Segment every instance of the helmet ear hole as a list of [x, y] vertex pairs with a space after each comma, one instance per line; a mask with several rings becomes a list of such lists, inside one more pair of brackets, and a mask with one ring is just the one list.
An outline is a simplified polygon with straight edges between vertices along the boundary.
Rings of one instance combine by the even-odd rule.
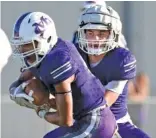
[[47, 43], [49, 43], [51, 40], [51, 36], [47, 39]]
[[116, 34], [115, 42], [118, 42], [119, 40], [119, 34]]

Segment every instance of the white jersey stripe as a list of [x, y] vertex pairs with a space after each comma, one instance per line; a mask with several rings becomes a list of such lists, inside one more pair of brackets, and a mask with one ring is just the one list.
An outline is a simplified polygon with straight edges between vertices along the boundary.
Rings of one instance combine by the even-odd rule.
[[136, 67], [136, 65], [132, 65], [134, 66], [130, 66], [132, 67], [126, 70], [125, 71], [125, 72], [129, 72], [130, 71]]
[[136, 60], [134, 60], [134, 61], [129, 63], [123, 66], [126, 67], [128, 66], [136, 63]]
[[68, 65], [70, 65], [70, 61], [67, 62], [61, 66], [50, 73], [51, 74], [52, 74], [59, 70]]
[[58, 78], [58, 77], [72, 68], [72, 66], [69, 66], [68, 68], [60, 73], [53, 77], [54, 79]]

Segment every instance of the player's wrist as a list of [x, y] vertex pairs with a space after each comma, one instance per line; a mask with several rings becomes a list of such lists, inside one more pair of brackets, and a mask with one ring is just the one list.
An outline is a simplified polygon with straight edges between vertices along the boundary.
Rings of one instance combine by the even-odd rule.
[[43, 119], [43, 117], [44, 119], [48, 111], [44, 110], [40, 110], [38, 113], [38, 116]]

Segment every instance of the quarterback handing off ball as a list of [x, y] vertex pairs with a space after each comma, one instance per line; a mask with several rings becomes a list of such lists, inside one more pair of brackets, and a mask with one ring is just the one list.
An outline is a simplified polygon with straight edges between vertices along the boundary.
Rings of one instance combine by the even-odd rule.
[[44, 84], [38, 79], [34, 78], [31, 79], [27, 81], [27, 82], [23, 84], [24, 86], [23, 85], [25, 92], [26, 93], [28, 93], [26, 94], [34, 98], [34, 101], [32, 103], [38, 106], [41, 106], [45, 104], [48, 104], [49, 99], [49, 95], [50, 95]]

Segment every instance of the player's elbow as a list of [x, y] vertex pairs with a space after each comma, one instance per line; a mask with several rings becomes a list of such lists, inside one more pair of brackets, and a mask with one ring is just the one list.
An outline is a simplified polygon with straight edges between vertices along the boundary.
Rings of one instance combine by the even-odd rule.
[[73, 126], [73, 122], [65, 122], [61, 124], [63, 125], [62, 126], [70, 127]]
[[73, 124], [73, 118], [71, 117], [67, 117], [69, 118], [62, 118], [60, 121], [60, 126], [62, 126], [71, 127]]
[[120, 95], [116, 93], [109, 90], [106, 91], [104, 96], [108, 106], [110, 107], [111, 106], [115, 103], [119, 96]]

